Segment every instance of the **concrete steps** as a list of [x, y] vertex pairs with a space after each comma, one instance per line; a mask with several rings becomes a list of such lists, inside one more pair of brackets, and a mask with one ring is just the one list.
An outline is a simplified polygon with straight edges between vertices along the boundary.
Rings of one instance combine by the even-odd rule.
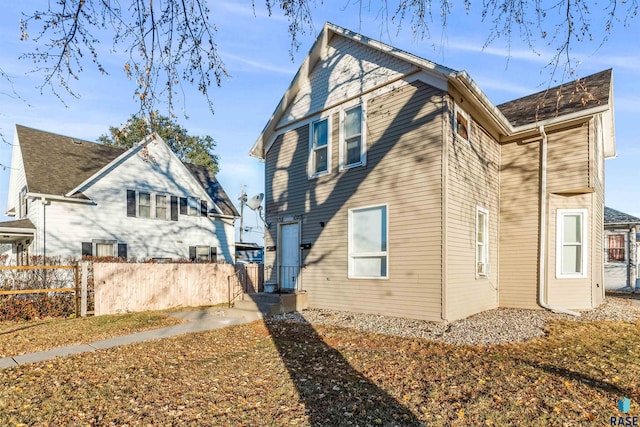
[[302, 310], [308, 306], [306, 293], [286, 294], [262, 293], [254, 294], [243, 294], [242, 299], [234, 302], [233, 308], [229, 310], [230, 314], [234, 313], [241, 316], [252, 315], [258, 318], [262, 318], [284, 313]]

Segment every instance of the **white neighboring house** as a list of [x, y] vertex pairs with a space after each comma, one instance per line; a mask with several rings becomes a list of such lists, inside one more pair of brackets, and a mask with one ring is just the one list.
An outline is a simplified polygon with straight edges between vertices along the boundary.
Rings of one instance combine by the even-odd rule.
[[234, 236], [234, 221], [239, 214], [213, 174], [205, 167], [181, 162], [158, 135], [149, 136], [131, 149], [121, 149], [16, 125], [13, 148], [7, 207], [7, 215], [15, 217], [14, 221], [0, 222], [0, 244], [11, 243], [10, 264], [25, 264], [30, 255], [73, 257], [88, 256], [114, 256], [144, 260], [152, 258], [205, 260], [233, 263], [235, 251]]

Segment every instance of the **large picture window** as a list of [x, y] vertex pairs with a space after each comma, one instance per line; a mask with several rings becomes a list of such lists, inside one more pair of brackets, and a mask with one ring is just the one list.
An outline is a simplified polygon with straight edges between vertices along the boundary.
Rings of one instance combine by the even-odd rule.
[[363, 131], [363, 119], [364, 115], [362, 105], [357, 106], [343, 111], [342, 130], [342, 137], [340, 150], [341, 160], [341, 168], [348, 168], [365, 164], [365, 143]]
[[375, 206], [349, 210], [348, 226], [349, 230], [349, 278], [388, 278], [388, 248], [387, 205]]
[[476, 209], [476, 276], [486, 276], [489, 270], [488, 249], [488, 237], [489, 215], [488, 210], [478, 206]]
[[309, 176], [312, 177], [323, 175], [329, 172], [330, 164], [330, 148], [329, 123], [329, 119], [322, 119], [311, 124], [311, 139], [310, 148], [309, 171]]
[[576, 278], [587, 277], [587, 250], [586, 237], [587, 209], [577, 209], [573, 210], [565, 209], [559, 209], [557, 212], [557, 227], [556, 274], [557, 278]]

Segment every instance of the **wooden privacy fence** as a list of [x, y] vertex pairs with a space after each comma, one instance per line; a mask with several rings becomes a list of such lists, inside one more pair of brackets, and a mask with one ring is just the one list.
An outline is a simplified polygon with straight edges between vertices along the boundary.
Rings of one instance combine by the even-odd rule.
[[[23, 266], [0, 266], [0, 296], [23, 296], [36, 294], [65, 293], [74, 293], [75, 309], [76, 318], [80, 313], [80, 291], [79, 268], [77, 263], [73, 265], [45, 265]], [[61, 270], [69, 270], [69, 274], [56, 274]], [[49, 313], [40, 313], [40, 315], [45, 315]]]
[[144, 263], [95, 263], [93, 265], [93, 275], [95, 295], [95, 315], [156, 310], [161, 310], [178, 307], [207, 306], [228, 303], [229, 293], [229, 276], [235, 276], [239, 270], [246, 269], [245, 273], [238, 275], [244, 279], [243, 288], [250, 292], [261, 290], [262, 265], [211, 264], [207, 263], [197, 264], [170, 263], [166, 264]]

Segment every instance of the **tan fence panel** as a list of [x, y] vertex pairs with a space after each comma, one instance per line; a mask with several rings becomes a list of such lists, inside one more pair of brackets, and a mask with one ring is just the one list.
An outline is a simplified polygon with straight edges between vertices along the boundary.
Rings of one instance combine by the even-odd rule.
[[94, 263], [95, 315], [167, 309], [177, 307], [204, 306], [228, 303], [228, 277], [235, 274], [235, 266], [228, 264], [143, 264], [121, 263]]

